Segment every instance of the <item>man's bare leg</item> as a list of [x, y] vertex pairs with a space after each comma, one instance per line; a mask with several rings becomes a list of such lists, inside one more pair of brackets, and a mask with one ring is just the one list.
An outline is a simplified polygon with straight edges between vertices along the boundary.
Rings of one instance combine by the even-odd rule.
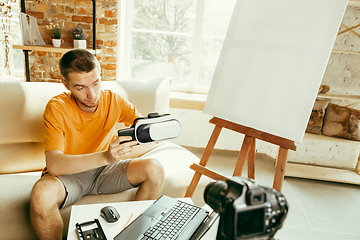
[[36, 233], [40, 240], [47, 239], [62, 239], [63, 223], [59, 209], [66, 196], [66, 192], [65, 188], [62, 183], [58, 178], [48, 175], [47, 175], [42, 178], [35, 184], [31, 193], [30, 204], [30, 211], [31, 221], [34, 229]]
[[163, 167], [161, 163], [155, 159], [133, 159], [129, 164], [127, 168], [127, 177], [130, 183], [135, 186], [140, 185], [135, 197], [135, 200], [149, 200], [156, 199], [160, 196], [164, 179], [164, 171]]

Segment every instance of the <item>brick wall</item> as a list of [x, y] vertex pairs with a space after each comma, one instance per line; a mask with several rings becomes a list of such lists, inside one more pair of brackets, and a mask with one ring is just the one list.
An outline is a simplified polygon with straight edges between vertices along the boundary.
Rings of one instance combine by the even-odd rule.
[[[40, 34], [47, 45], [51, 45], [51, 37], [45, 27], [52, 22], [63, 25], [62, 46], [73, 46], [73, 40], [70, 35], [69, 31], [78, 25], [82, 27], [88, 35], [87, 42], [87, 47], [92, 49], [92, 26], [93, 20], [92, 18], [93, 2], [90, 0], [25, 0], [26, 6], [26, 13], [37, 18]], [[118, 10], [117, 5], [117, 1], [101, 0], [96, 0], [96, 28], [97, 46], [103, 50], [97, 56], [102, 68], [102, 80], [115, 80], [116, 75], [117, 35], [118, 20], [117, 15]], [[31, 81], [41, 81], [60, 82], [61, 77], [58, 66], [58, 61], [62, 54], [49, 52], [29, 51], [30, 73]]]

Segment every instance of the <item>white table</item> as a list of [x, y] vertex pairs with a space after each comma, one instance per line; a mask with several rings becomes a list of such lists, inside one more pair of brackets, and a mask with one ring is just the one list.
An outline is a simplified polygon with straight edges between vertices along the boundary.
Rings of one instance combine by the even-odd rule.
[[[96, 218], [98, 219], [106, 236], [107, 240], [112, 240], [123, 228], [131, 222], [137, 217], [148, 207], [155, 201], [151, 200], [149, 201], [139, 201], [123, 202], [109, 203], [99, 204], [77, 205], [72, 206], [71, 211], [67, 240], [79, 240], [76, 229], [75, 224], [85, 222], [92, 221]], [[114, 223], [107, 223], [100, 215], [100, 210], [106, 206], [112, 206], [117, 209], [120, 215], [120, 219]], [[216, 239], [216, 230], [212, 229], [201, 239], [207, 240]], [[192, 203], [192, 200], [189, 198], [182, 198], [178, 200], [181, 200], [185, 202]], [[130, 222], [128, 221], [131, 216]]]

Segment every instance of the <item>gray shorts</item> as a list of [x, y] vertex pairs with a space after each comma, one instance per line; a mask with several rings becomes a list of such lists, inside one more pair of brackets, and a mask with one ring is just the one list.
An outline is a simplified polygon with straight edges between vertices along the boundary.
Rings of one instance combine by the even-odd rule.
[[78, 173], [77, 174], [57, 176], [63, 183], [67, 193], [66, 197], [63, 203], [60, 208], [64, 208], [71, 205], [75, 203], [79, 200], [86, 195], [107, 194], [116, 193], [124, 191], [129, 189], [134, 188], [127, 179], [126, 172], [127, 167], [131, 159], [130, 159], [119, 162], [119, 164], [105, 166], [87, 171]]

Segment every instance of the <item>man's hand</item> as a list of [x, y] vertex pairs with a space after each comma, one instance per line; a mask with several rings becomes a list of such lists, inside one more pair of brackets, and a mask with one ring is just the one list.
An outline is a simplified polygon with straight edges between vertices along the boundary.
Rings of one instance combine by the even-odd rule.
[[[133, 139], [129, 136], [119, 136], [121, 137], [117, 137], [114, 141], [110, 143], [109, 148], [106, 153], [107, 153], [107, 158], [108, 164], [115, 164], [119, 162], [130, 154], [133, 146], [137, 145], [137, 141], [131, 141]], [[126, 141], [130, 141], [131, 142], [124, 142]]]

